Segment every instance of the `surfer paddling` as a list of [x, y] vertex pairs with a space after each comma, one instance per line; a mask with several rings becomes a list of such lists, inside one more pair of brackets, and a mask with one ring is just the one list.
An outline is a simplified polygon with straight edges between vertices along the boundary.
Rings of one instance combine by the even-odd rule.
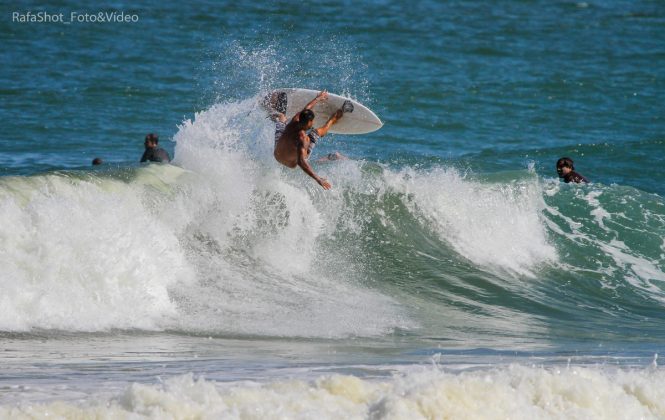
[[282, 100], [278, 94], [267, 98], [275, 113], [270, 116], [276, 124], [275, 135], [274, 157], [280, 163], [290, 168], [298, 166], [326, 190], [331, 189], [331, 184], [325, 179], [318, 176], [311, 167], [309, 160], [312, 151], [318, 140], [326, 135], [331, 127], [342, 117], [344, 112], [343, 107], [336, 111], [325, 124], [318, 128], [312, 129], [315, 115], [312, 109], [318, 102], [328, 99], [328, 94], [326, 90], [322, 91], [289, 121], [279, 105]]

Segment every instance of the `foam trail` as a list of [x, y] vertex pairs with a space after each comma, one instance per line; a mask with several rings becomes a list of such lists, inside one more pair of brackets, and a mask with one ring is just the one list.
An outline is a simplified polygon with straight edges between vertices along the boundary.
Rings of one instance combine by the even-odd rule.
[[630, 291], [638, 292], [649, 300], [665, 301], [665, 283], [664, 256], [659, 248], [665, 229], [665, 225], [662, 212], [664, 205], [660, 197], [627, 187], [608, 187], [600, 185], [592, 185], [561, 189], [557, 186], [547, 186], [548, 200], [552, 203], [546, 207], [548, 225], [559, 241], [565, 244], [571, 254], [589, 255], [585, 260], [567, 264], [564, 268], [568, 271], [580, 273], [589, 272], [601, 274], [603, 287], [614, 289], [630, 284]]

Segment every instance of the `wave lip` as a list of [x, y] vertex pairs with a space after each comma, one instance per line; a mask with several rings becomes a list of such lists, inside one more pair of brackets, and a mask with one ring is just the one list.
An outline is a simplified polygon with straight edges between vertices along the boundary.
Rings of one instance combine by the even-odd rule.
[[387, 183], [405, 196], [405, 203], [420, 220], [435, 231], [441, 240], [451, 245], [459, 254], [485, 269], [516, 275], [535, 277], [535, 270], [546, 264], [555, 262], [558, 258], [556, 250], [549, 242], [546, 227], [541, 214], [545, 206], [537, 179], [499, 183], [488, 183], [464, 179], [456, 169], [434, 168], [426, 172], [405, 169], [399, 172], [387, 174]]

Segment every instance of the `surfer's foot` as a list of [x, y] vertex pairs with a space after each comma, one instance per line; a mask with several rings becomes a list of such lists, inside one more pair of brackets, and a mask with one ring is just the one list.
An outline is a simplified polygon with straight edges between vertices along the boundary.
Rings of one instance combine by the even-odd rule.
[[327, 124], [325, 125], [331, 126], [337, 122], [338, 120], [342, 118], [344, 113], [342, 108], [340, 108], [330, 117]]
[[269, 117], [271, 121], [276, 122], [281, 122], [285, 123], [287, 121], [286, 116], [282, 113], [277, 112], [272, 114]]
[[341, 160], [345, 160], [349, 158], [339, 152], [332, 152], [334, 153], [329, 153], [328, 155], [317, 160], [318, 163], [328, 162], [332, 161]]
[[332, 161], [337, 160], [344, 160], [348, 159], [348, 157], [336, 151], [336, 152], [328, 154], [327, 156], [328, 160]]

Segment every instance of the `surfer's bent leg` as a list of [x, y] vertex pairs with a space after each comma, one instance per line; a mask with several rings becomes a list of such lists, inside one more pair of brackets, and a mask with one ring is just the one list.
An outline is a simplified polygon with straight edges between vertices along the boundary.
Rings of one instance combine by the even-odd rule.
[[278, 120], [276, 121], [275, 122], [275, 135], [274, 140], [275, 146], [286, 129], [286, 124], [284, 121]]
[[314, 148], [317, 142], [318, 141], [319, 141], [321, 137], [316, 129], [313, 129], [308, 132], [308, 136], [310, 141], [307, 149], [308, 151], [308, 155], [310, 155]]
[[332, 115], [324, 125], [312, 131], [316, 131], [320, 138], [327, 134], [329, 129], [343, 116], [343, 111], [344, 110], [340, 109], [336, 111], [336, 113]]

